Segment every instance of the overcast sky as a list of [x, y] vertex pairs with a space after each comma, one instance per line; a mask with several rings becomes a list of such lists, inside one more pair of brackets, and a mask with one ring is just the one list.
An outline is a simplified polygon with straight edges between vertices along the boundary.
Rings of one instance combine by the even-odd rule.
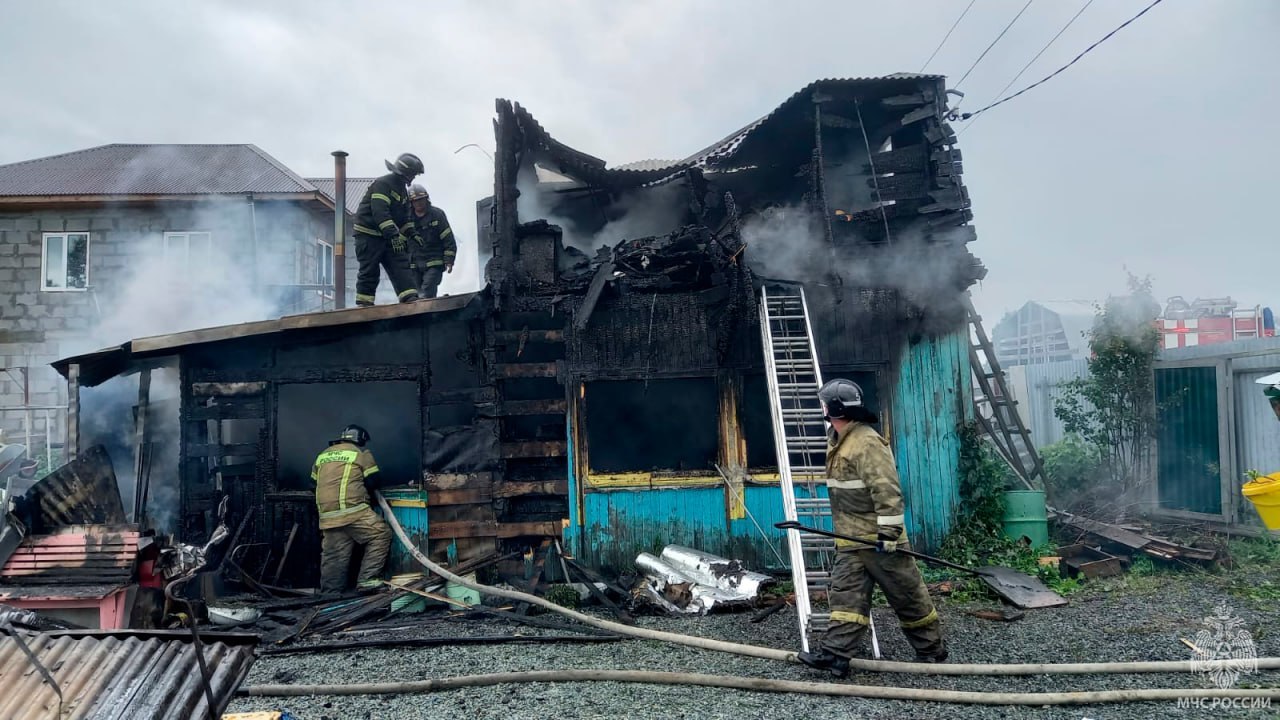
[[[492, 2], [50, 2], [5, 4], [0, 40], [5, 106], [0, 116], [0, 164], [109, 143], [255, 143], [303, 176], [332, 175], [330, 150], [347, 150], [352, 175], [380, 175], [383, 159], [408, 149], [424, 158], [432, 198], [449, 213], [467, 251], [474, 252], [474, 201], [492, 192], [492, 164], [468, 142], [492, 150], [493, 98], [521, 101], [559, 140], [614, 163], [686, 156], [763, 115], [812, 79], [918, 72], [969, 0], [785, 2], [770, 1]], [[1232, 296], [1245, 302], [1280, 305], [1273, 193], [1280, 155], [1273, 127], [1280, 109], [1280, 3], [1273, 0], [1166, 0], [1059, 77], [958, 130], [979, 238], [972, 248], [991, 270], [976, 297], [988, 324], [1027, 300], [1099, 299], [1124, 288], [1125, 268], [1154, 277], [1157, 295]], [[1086, 1], [1036, 0], [959, 88], [969, 111], [987, 104]], [[947, 75], [953, 88], [1025, 0], [978, 0], [927, 70]], [[1146, 5], [1149, 0], [1096, 0], [1015, 85], [1015, 90], [1051, 72]], [[479, 278], [474, 266], [451, 277], [446, 291], [472, 289]]]

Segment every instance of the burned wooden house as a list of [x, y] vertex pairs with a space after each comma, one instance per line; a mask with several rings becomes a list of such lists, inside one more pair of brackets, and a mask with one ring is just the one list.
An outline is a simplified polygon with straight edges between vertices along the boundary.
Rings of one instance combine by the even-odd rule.
[[[325, 441], [349, 421], [366, 425], [385, 475], [423, 482], [421, 497], [401, 496], [400, 507], [423, 511], [410, 524], [431, 554], [464, 558], [504, 544], [561, 538], [591, 563], [626, 567], [638, 552], [675, 542], [773, 567], [782, 503], [759, 307], [764, 291], [803, 292], [822, 374], [859, 381], [895, 449], [908, 501], [908, 526], [918, 544], [934, 547], [948, 528], [958, 502], [959, 425], [973, 413], [964, 292], [986, 272], [965, 247], [974, 237], [942, 76], [895, 75], [881, 78], [818, 81], [793, 95], [767, 116], [687, 159], [612, 167], [555, 139], [521, 105], [497, 102], [494, 195], [477, 205], [487, 284], [481, 292], [406, 305], [335, 311], [145, 339], [57, 363], [74, 388], [162, 366], [176, 372], [178, 403], [176, 490], [179, 535], [200, 539], [217, 494], [231, 493], [234, 512], [251, 516], [242, 541], [283, 549], [291, 537], [298, 557], [319, 556], [308, 468]], [[313, 567], [296, 570], [294, 583], [314, 578]]]

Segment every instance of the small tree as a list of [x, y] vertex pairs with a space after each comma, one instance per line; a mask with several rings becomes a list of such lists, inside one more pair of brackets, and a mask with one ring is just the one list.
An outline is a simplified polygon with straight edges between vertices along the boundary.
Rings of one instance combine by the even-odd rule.
[[1153, 366], [1159, 343], [1159, 336], [1153, 321], [1159, 315], [1159, 306], [1152, 296], [1150, 278], [1140, 279], [1130, 274], [1128, 295], [1109, 298], [1098, 311], [1089, 338], [1089, 376], [1063, 384], [1063, 395], [1056, 404], [1055, 413], [1064, 423], [1066, 431], [1076, 435], [1095, 448], [1115, 489], [1125, 494], [1140, 487], [1150, 476], [1157, 419]]

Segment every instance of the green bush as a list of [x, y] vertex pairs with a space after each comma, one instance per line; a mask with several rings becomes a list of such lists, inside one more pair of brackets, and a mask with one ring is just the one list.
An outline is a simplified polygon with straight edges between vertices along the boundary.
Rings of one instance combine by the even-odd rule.
[[1104, 462], [1096, 448], [1086, 443], [1077, 436], [1071, 435], [1061, 441], [1042, 447], [1040, 452], [1044, 467], [1047, 493], [1053, 503], [1062, 508], [1069, 508], [1101, 486], [1108, 477]]

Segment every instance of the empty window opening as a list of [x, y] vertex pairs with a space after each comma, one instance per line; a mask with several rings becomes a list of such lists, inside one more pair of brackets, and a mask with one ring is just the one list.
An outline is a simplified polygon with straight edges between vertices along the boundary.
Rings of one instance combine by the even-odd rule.
[[716, 381], [710, 378], [591, 382], [585, 385], [585, 415], [589, 465], [593, 472], [697, 471], [714, 470], [719, 442], [718, 412], [719, 408]]

